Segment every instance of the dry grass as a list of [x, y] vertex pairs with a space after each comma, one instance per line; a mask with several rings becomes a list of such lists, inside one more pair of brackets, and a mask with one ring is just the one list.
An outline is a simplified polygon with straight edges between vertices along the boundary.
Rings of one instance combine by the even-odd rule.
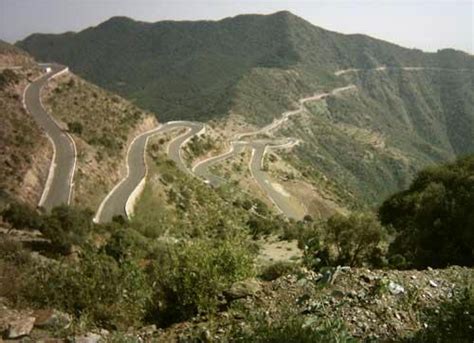
[[[13, 71], [18, 75], [20, 82], [15, 85], [9, 85], [0, 91], [0, 110], [2, 114], [2, 123], [0, 127], [0, 162], [1, 166], [0, 171], [0, 198], [16, 198], [35, 206], [39, 200], [47, 173], [52, 150], [50, 144], [41, 129], [23, 107], [22, 100], [23, 91], [28, 83], [28, 79], [34, 79], [38, 74], [38, 69], [25, 69]], [[15, 59], [11, 63], [16, 64]]]

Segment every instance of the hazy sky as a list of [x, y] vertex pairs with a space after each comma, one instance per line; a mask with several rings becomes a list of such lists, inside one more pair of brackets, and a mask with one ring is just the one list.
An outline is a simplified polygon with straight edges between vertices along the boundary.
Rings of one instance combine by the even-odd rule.
[[0, 39], [13, 42], [35, 32], [52, 33], [80, 30], [89, 26], [94, 26], [112, 16], [121, 15], [144, 21], [218, 19], [244, 13], [271, 13], [281, 10], [288, 10], [320, 27], [344, 33], [363, 33], [408, 47], [415, 47], [428, 51], [450, 47], [474, 53], [474, 0], [351, 0], [296, 0], [292, 1], [278, 0], [0, 0]]

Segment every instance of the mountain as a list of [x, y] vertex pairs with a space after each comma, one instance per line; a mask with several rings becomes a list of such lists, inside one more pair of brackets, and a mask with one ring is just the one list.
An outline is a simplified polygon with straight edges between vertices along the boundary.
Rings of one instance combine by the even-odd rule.
[[310, 95], [353, 84], [356, 90], [329, 97], [321, 103], [309, 104], [305, 115], [294, 117], [280, 134], [290, 135], [301, 140], [295, 154], [289, 154], [284, 159], [299, 170], [309, 168], [307, 181], [321, 188], [331, 187], [343, 203], [374, 204], [395, 191], [408, 185], [416, 170], [430, 164], [451, 159], [474, 151], [474, 58], [466, 53], [449, 49], [431, 53], [405, 48], [363, 35], [344, 35], [319, 28], [288, 12], [278, 12], [271, 15], [242, 15], [217, 21], [143, 23], [124, 17], [115, 17], [99, 25], [79, 32], [56, 35], [35, 34], [16, 44], [40, 60], [61, 62], [86, 79], [131, 100], [141, 107], [152, 111], [162, 120], [178, 119], [213, 120], [223, 126], [234, 121], [255, 126], [267, 124], [295, 105], [296, 101]]

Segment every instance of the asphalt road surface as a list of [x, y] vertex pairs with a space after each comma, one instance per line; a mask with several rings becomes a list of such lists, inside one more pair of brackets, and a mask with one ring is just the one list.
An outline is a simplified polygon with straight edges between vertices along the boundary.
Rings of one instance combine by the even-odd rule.
[[292, 204], [290, 194], [284, 194], [281, 190], [277, 190], [272, 184], [266, 172], [262, 170], [262, 163], [267, 146], [272, 146], [265, 142], [255, 142], [251, 145], [253, 150], [250, 165], [250, 170], [254, 179], [267, 195], [279, 210], [282, 213], [288, 218], [301, 219], [301, 215]]
[[169, 144], [168, 155], [182, 171], [189, 172], [181, 158], [180, 150], [189, 138], [196, 134], [203, 129], [204, 125], [200, 123], [188, 122], [171, 122], [162, 125], [155, 129], [144, 133], [136, 137], [130, 145], [127, 154], [127, 162], [128, 173], [126, 177], [120, 181], [108, 195], [100, 206], [94, 221], [101, 223], [111, 221], [114, 216], [120, 216], [127, 217], [126, 206], [128, 199], [146, 175], [147, 169], [145, 159], [145, 150], [147, 141], [149, 137], [177, 128], [183, 127], [189, 129], [186, 133], [172, 140]]
[[227, 180], [210, 172], [210, 168], [214, 165], [234, 156], [238, 156], [248, 145], [250, 143], [244, 142], [233, 142], [231, 144], [231, 149], [227, 152], [223, 154], [216, 156], [201, 162], [195, 165], [193, 169], [193, 173], [197, 176], [202, 178], [206, 181], [211, 185], [215, 187], [219, 186], [225, 183]]
[[204, 124], [195, 122], [170, 122], [164, 125], [169, 129], [179, 127], [186, 127], [189, 129], [185, 133], [175, 138], [169, 143], [168, 148], [168, 156], [175, 162], [177, 167], [181, 170], [186, 173], [193, 173], [187, 168], [181, 155], [181, 150], [183, 146], [187, 143], [187, 141], [204, 129]]
[[39, 205], [49, 212], [53, 207], [65, 204], [69, 204], [71, 196], [76, 155], [74, 143], [69, 135], [59, 127], [50, 115], [46, 111], [41, 104], [40, 95], [41, 89], [48, 81], [52, 77], [67, 67], [50, 64], [51, 71], [33, 82], [25, 89], [24, 100], [25, 106], [27, 110], [38, 124], [46, 133], [52, 142], [55, 153], [49, 172], [48, 178]]

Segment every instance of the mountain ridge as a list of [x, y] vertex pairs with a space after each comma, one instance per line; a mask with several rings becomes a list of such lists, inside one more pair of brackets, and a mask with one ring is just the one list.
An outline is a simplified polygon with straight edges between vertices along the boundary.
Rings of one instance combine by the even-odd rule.
[[[271, 15], [245, 15], [214, 21], [142, 23], [119, 16], [75, 34], [32, 36], [17, 44], [41, 60], [57, 61], [69, 66], [72, 71], [91, 82], [131, 100], [141, 107], [152, 111], [161, 121], [178, 120], [210, 121], [221, 128], [235, 121], [238, 125], [261, 127], [271, 122], [296, 104], [302, 98], [352, 84], [357, 84], [358, 96], [348, 94], [324, 101], [326, 108], [312, 106], [309, 110], [312, 115], [291, 120], [291, 125], [305, 125], [305, 130], [293, 126], [284, 135], [298, 139], [302, 142], [288, 160], [290, 164], [315, 170], [315, 181], [322, 188], [321, 179], [327, 178], [339, 183], [339, 189], [349, 192], [348, 197], [372, 204], [406, 185], [417, 170], [429, 164], [454, 158], [474, 151], [472, 140], [474, 133], [474, 105], [473, 82], [474, 59], [465, 53], [450, 49], [429, 53], [402, 47], [363, 35], [346, 35], [322, 29], [288, 12], [278, 12]], [[360, 139], [355, 141], [346, 134], [350, 132]], [[384, 144], [374, 146], [371, 141], [380, 141]]]
[[[92, 82], [136, 101], [140, 106], [153, 111], [163, 119], [210, 119], [225, 116], [232, 107], [229, 98], [240, 80], [254, 68], [273, 68], [287, 70], [302, 64], [311, 76], [302, 83], [314, 90], [314, 83], [335, 82], [331, 74], [337, 70], [348, 68], [370, 68], [382, 65], [439, 66], [437, 53], [425, 53], [415, 49], [409, 49], [364, 35], [345, 35], [318, 27], [286, 11], [266, 15], [241, 15], [216, 21], [160, 21], [153, 23], [140, 22], [126, 17], [114, 17], [96, 26], [74, 33], [48, 35], [34, 34], [16, 44], [41, 60], [54, 61], [68, 65], [74, 71]], [[446, 53], [459, 55], [458, 61], [469, 60], [467, 54], [452, 50]]]

